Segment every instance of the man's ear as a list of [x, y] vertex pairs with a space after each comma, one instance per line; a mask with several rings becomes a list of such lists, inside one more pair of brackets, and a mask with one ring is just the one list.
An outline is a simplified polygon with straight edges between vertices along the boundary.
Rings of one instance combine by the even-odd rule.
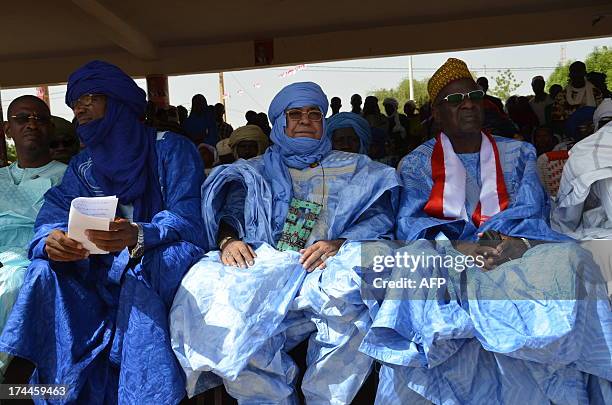
[[11, 139], [9, 131], [9, 125], [8, 121], [5, 121], [3, 124], [4, 133], [6, 138], [9, 139]]
[[440, 113], [441, 115], [440, 109], [440, 105], [436, 103], [432, 103], [432, 116], [435, 122], [441, 122], [440, 119]]

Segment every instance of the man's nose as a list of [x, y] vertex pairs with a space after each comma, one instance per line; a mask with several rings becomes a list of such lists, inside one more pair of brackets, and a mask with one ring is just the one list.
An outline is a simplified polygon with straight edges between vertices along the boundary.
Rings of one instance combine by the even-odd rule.
[[461, 108], [467, 109], [471, 109], [476, 108], [476, 102], [475, 102], [468, 97], [465, 97], [462, 101], [460, 105]]
[[300, 124], [305, 125], [311, 125], [311, 122], [309, 118], [308, 117], [308, 113], [306, 113], [302, 112], [300, 120]]
[[79, 104], [77, 104], [73, 109], [74, 115], [76, 116], [80, 115], [78, 114], [85, 111], [85, 107]]
[[31, 129], [36, 129], [40, 127], [41, 126], [41, 122], [33, 117], [29, 117], [27, 122], [26, 124], [26, 128]]

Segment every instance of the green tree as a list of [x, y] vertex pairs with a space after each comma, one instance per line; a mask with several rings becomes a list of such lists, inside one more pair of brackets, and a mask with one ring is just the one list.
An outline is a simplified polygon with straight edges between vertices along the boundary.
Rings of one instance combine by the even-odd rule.
[[7, 144], [7, 152], [8, 162], [12, 162], [11, 163], [16, 161], [16, 152], [14, 143], [10, 141], [8, 141]]
[[[606, 74], [607, 78], [607, 84], [608, 88], [612, 88], [612, 48], [605, 46], [601, 47], [597, 47], [588, 55], [584, 61], [587, 68], [587, 72], [594, 71]], [[569, 66], [574, 61], [568, 61], [563, 64], [559, 63], [555, 69], [548, 78], [547, 83], [548, 88], [554, 84], [558, 84], [564, 87], [567, 85], [569, 77]]]
[[[397, 99], [400, 107], [399, 108], [400, 112], [402, 112], [403, 106], [409, 99], [409, 78], [404, 78], [395, 89], [378, 89], [370, 92], [370, 94], [378, 98], [381, 110], [384, 111], [382, 104], [382, 101], [386, 98], [391, 97]], [[427, 91], [427, 84], [429, 77], [421, 80], [413, 80], [414, 94], [414, 100], [418, 106], [425, 104], [429, 99]]]
[[569, 65], [574, 61], [568, 61], [564, 64], [558, 63], [555, 69], [548, 78], [546, 83], [547, 87], [548, 91], [552, 85], [557, 84], [562, 85], [560, 86], [565, 87], [568, 82], [569, 74]]
[[606, 74], [607, 78], [606, 80], [608, 88], [612, 88], [612, 49], [606, 46], [600, 47], [602, 48], [597, 47], [586, 57], [585, 63], [587, 67], [587, 71], [590, 72], [592, 71], [599, 72]]
[[523, 81], [518, 81], [510, 69], [507, 69], [503, 71], [498, 70], [498, 75], [494, 77], [495, 86], [489, 90], [489, 93], [499, 98], [503, 101], [507, 100], [513, 93], [517, 89], [522, 85]]

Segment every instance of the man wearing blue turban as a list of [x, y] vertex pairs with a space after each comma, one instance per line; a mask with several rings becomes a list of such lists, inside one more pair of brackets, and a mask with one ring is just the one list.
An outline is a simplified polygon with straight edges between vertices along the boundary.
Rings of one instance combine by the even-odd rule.
[[367, 120], [359, 115], [351, 112], [343, 112], [334, 115], [327, 120], [327, 130], [332, 141], [332, 148], [336, 150], [367, 155], [369, 150], [371, 135], [371, 130]]
[[177, 292], [170, 315], [172, 346], [186, 374], [188, 395], [195, 395], [214, 384], [205, 373], [211, 371], [222, 378], [229, 393], [243, 403], [290, 403], [296, 399], [295, 388], [298, 370], [286, 352], [309, 337], [308, 364], [301, 388], [308, 402], [350, 403], [372, 368], [372, 360], [356, 351], [372, 318], [361, 296], [359, 277], [353, 268], [361, 265], [361, 241], [392, 238], [398, 184], [394, 170], [363, 155], [332, 150], [330, 134], [326, 129], [327, 98], [318, 85], [307, 82], [288, 85], [275, 96], [268, 111], [273, 124], [271, 138], [273, 143], [262, 156], [215, 168], [203, 186], [202, 206], [207, 238], [220, 249], [212, 251], [189, 271]]
[[[86, 149], [72, 159], [61, 184], [48, 192], [35, 224], [35, 234], [30, 246], [29, 256], [31, 260], [22, 289], [0, 339], [0, 350], [16, 356], [22, 365], [28, 360], [36, 368], [29, 382], [40, 384], [65, 384], [69, 388], [63, 402], [86, 404], [118, 403], [178, 403], [184, 395], [184, 376], [169, 344], [167, 317], [171, 301], [184, 273], [203, 254], [201, 217], [199, 212], [200, 190], [204, 172], [196, 149], [188, 139], [170, 132], [158, 133], [142, 124], [146, 101], [144, 92], [133, 80], [117, 67], [101, 61], [93, 61], [81, 67], [69, 77], [65, 102], [73, 109], [78, 123], [77, 132]], [[115, 220], [110, 222], [109, 231], [87, 231], [89, 241], [109, 254], [91, 254], [78, 242], [68, 237], [66, 232], [71, 201], [77, 197], [114, 196], [120, 201]]]

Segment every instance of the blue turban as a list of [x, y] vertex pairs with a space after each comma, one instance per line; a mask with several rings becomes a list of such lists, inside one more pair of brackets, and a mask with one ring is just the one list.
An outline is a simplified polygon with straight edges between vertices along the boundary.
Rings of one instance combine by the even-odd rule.
[[595, 107], [587, 106], [583, 106], [579, 108], [566, 119], [565, 124], [565, 135], [570, 136], [573, 140], [577, 141], [581, 140], [581, 135], [578, 130], [578, 127], [585, 124], [591, 124], [595, 110]]
[[368, 121], [360, 115], [350, 112], [343, 112], [334, 115], [327, 120], [327, 130], [330, 138], [332, 138], [335, 130], [343, 128], [352, 128], [360, 139], [360, 148], [359, 153], [367, 155], [369, 148], [372, 133]]
[[[285, 218], [292, 195], [292, 181], [287, 167], [302, 169], [320, 161], [331, 152], [331, 141], [326, 132], [325, 120], [322, 121], [323, 133], [321, 140], [304, 137], [291, 138], [285, 134], [286, 122], [286, 116], [285, 111], [290, 108], [300, 108], [310, 106], [317, 106], [325, 117], [329, 103], [326, 96], [318, 84], [310, 82], [300, 82], [286, 86], [274, 97], [269, 108], [268, 116], [273, 125], [271, 133], [271, 140], [275, 143], [268, 148], [264, 156], [264, 161], [266, 178], [270, 182], [275, 199], [283, 202], [284, 204], [273, 204], [274, 218]], [[273, 223], [273, 229], [275, 240], [279, 239], [283, 224]]]
[[149, 222], [154, 214], [161, 210], [163, 206], [157, 170], [157, 157], [155, 149], [156, 131], [143, 125], [140, 120], [146, 108], [146, 95], [127, 74], [117, 67], [102, 61], [92, 61], [73, 72], [68, 79], [66, 102], [69, 106], [84, 94], [106, 94], [106, 111], [102, 118], [77, 126], [77, 133], [91, 156], [94, 177], [106, 195], [117, 195], [121, 204], [134, 204], [134, 221]]

